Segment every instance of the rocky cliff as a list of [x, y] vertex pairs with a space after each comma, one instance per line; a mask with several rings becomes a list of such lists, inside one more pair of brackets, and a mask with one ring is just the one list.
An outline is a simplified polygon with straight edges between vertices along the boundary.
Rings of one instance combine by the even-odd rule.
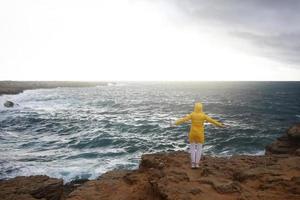
[[233, 200], [264, 199], [281, 200], [285, 199], [300, 200], [300, 143], [299, 139], [300, 135], [300, 123], [289, 129], [284, 135], [266, 148], [266, 155], [260, 156], [248, 156], [244, 155], [234, 156], [228, 158], [204, 156], [199, 169], [190, 169], [189, 157], [188, 153], [179, 151], [178, 152], [162, 153], [143, 155], [140, 164], [139, 169], [134, 170], [111, 171], [104, 174], [96, 180], [84, 181], [78, 184], [68, 185], [63, 185], [62, 180], [50, 178], [45, 176], [18, 177], [13, 179], [0, 182], [0, 198], [6, 200], [18, 199], [31, 200], [36, 199], [59, 200], [65, 199], [70, 200], [94, 200], [98, 199], [125, 200], [192, 200], [196, 199], [215, 200]]

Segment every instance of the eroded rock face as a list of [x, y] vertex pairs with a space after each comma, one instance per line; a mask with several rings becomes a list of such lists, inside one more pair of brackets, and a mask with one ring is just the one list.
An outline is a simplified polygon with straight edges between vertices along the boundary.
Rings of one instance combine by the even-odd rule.
[[287, 130], [285, 134], [280, 137], [274, 142], [266, 147], [266, 154], [291, 154], [300, 155], [300, 123], [297, 124], [291, 127]]
[[139, 169], [132, 171], [114, 171], [106, 173], [97, 180], [87, 182], [69, 195], [68, 200], [93, 200], [100, 199], [115, 200], [119, 199], [126, 200], [136, 199], [155, 200], [195, 200], [204, 199], [208, 200], [257, 199], [270, 199], [274, 200], [291, 199], [300, 199], [299, 190], [300, 192], [300, 157], [292, 155], [288, 156], [234, 156], [230, 158], [220, 158], [207, 156], [202, 161], [199, 169], [191, 169], [189, 165], [189, 154], [185, 152], [171, 152], [169, 153], [162, 153], [143, 155]]
[[63, 180], [61, 179], [50, 178], [47, 176], [33, 176], [25, 177], [17, 177], [13, 179], [1, 181], [0, 184], [0, 194], [1, 200], [33, 200], [37, 199], [52, 200], [60, 200], [62, 195], [63, 189]]

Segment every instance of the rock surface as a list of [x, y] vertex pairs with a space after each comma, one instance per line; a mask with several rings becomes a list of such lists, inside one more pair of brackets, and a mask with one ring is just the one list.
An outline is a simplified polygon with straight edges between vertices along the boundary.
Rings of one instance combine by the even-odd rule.
[[300, 155], [300, 123], [297, 124], [291, 127], [287, 130], [285, 134], [284, 134], [280, 137], [274, 142], [266, 147], [266, 153], [267, 155], [272, 154], [293, 154]]
[[21, 176], [22, 177], [17, 177], [13, 179], [1, 181], [0, 184], [0, 194], [1, 200], [30, 200], [34, 199], [55, 200], [60, 200], [62, 195], [63, 189], [63, 180], [61, 179], [50, 178], [47, 176], [31, 176], [27, 177]]
[[[260, 156], [249, 156], [243, 155], [228, 157], [229, 158], [204, 156], [199, 169], [190, 169], [189, 153], [181, 151], [143, 155], [138, 170], [116, 170], [105, 173], [96, 180], [78, 182], [76, 187], [68, 186], [67, 192], [62, 192], [62, 181], [43, 176], [33, 177], [19, 177], [6, 181], [0, 182], [0, 197], [5, 200], [12, 199], [23, 199], [27, 200], [32, 199], [91, 200], [193, 200], [263, 200], [267, 199], [278, 200], [288, 199], [295, 200], [300, 200], [300, 169], [299, 142], [297, 139], [299, 131], [299, 123], [288, 130], [286, 134], [267, 147], [266, 155]], [[285, 150], [279, 149], [283, 147]]]
[[254, 199], [270, 199], [274, 200], [291, 199], [295, 200], [300, 199], [300, 156], [236, 156], [229, 158], [205, 157], [199, 169], [190, 169], [189, 162], [189, 155], [185, 152], [172, 152], [170, 153], [160, 153], [147, 155], [143, 155], [139, 170], [132, 171], [114, 171], [106, 173], [97, 180], [89, 181], [70, 194], [68, 200], [85, 200], [108, 199], [116, 200], [118, 199], [129, 200], [133, 199], [156, 200], [194, 200], [198, 199], [229, 200], [235, 199], [239, 200]]

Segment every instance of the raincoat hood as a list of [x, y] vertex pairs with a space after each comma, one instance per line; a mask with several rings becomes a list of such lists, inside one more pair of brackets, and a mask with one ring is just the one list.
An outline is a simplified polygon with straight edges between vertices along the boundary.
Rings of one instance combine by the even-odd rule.
[[199, 113], [203, 111], [203, 108], [202, 103], [198, 102], [199, 103], [196, 103], [194, 108], [194, 112]]

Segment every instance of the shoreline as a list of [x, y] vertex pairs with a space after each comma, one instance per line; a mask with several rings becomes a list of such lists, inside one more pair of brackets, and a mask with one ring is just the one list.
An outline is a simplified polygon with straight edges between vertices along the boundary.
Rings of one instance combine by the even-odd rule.
[[0, 180], [0, 196], [5, 200], [19, 199], [28, 200], [42, 199], [53, 200], [93, 200], [100, 199], [115, 200], [119, 199], [126, 200], [136, 199], [151, 200], [196, 200], [200, 199], [213, 200], [231, 200], [270, 199], [274, 200], [291, 199], [300, 199], [300, 122], [290, 128], [281, 136], [271, 144], [266, 146], [266, 151], [265, 155], [235, 155], [227, 158], [221, 157], [203, 156], [199, 169], [190, 169], [189, 153], [182, 151], [165, 152], [150, 154], [143, 154], [141, 160], [138, 170], [115, 170], [109, 171], [103, 174], [95, 180], [77, 180], [64, 184], [62, 179], [51, 178], [43, 175], [25, 177], [21, 176], [6, 180]]
[[42, 89], [49, 89], [61, 87], [88, 87], [101, 86], [105, 86], [109, 83], [107, 82], [90, 82], [70, 81], [0, 81], [0, 96], [3, 95], [12, 95], [21, 93], [25, 91], [25, 90]]

